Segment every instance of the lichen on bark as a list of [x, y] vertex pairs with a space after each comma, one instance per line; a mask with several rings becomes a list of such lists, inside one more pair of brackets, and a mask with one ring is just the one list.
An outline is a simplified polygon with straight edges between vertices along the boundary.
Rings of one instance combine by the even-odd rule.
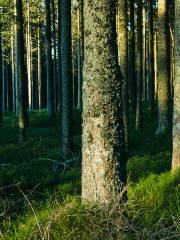
[[83, 99], [83, 144], [82, 155], [83, 159], [82, 166], [82, 197], [85, 201], [102, 203], [110, 201], [111, 198], [119, 192], [121, 184], [125, 184], [126, 180], [126, 174], [125, 137], [123, 124], [122, 103], [122, 78], [120, 68], [118, 62], [118, 54], [116, 41], [115, 4], [115, 0], [87, 0], [84, 4], [85, 47], [84, 70]]

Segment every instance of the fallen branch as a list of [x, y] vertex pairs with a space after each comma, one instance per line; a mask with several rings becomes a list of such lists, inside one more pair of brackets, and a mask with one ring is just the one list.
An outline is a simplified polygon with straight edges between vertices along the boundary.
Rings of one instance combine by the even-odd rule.
[[41, 161], [48, 161], [53, 163], [53, 169], [55, 172], [59, 170], [62, 170], [62, 176], [67, 169], [68, 168], [73, 166], [78, 165], [79, 161], [80, 161], [80, 157], [78, 156], [79, 157], [75, 157], [64, 162], [61, 162], [57, 160], [46, 158], [39, 158], [36, 160], [34, 160], [32, 161], [37, 161], [37, 160]]

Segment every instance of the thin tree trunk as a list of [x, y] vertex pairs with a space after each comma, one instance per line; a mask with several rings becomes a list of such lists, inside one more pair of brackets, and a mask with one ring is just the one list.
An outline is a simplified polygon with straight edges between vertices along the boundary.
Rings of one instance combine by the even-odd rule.
[[56, 23], [55, 25], [56, 21], [55, 12], [54, 0], [51, 1], [52, 11], [52, 26], [53, 32], [52, 30], [53, 46], [54, 57], [53, 60], [53, 69], [54, 85], [54, 101], [55, 111], [57, 111], [58, 104], [57, 101], [58, 103], [57, 96], [58, 93], [57, 88], [57, 61], [56, 56], [57, 58], [56, 49], [56, 45], [57, 47], [56, 40]]
[[82, 70], [83, 72], [83, 0], [79, 0], [78, 5], [78, 38], [78, 98], [77, 105], [78, 109], [82, 109], [82, 88], [83, 74]]
[[130, 0], [130, 25], [131, 29], [130, 38], [130, 61], [131, 65], [130, 70], [130, 83], [131, 95], [130, 93], [132, 108], [132, 109], [134, 113], [136, 109], [137, 95], [137, 84], [136, 79], [135, 62], [135, 29], [134, 16], [135, 18], [134, 9], [134, 0]]
[[15, 58], [14, 49], [14, 27], [12, 24], [11, 31], [11, 60], [12, 76], [12, 95], [13, 93], [12, 99], [13, 109], [13, 113], [15, 113], [16, 109], [15, 98], [16, 100], [15, 84], [15, 65], [14, 56]]
[[58, 77], [58, 97], [57, 95], [58, 101], [58, 112], [62, 113], [62, 76], [61, 59], [61, 0], [58, 0], [58, 67], [57, 71]]
[[16, 22], [17, 26], [16, 33], [16, 38], [17, 50], [16, 48], [17, 54], [17, 74], [19, 85], [19, 138], [20, 142], [24, 141], [25, 139], [25, 131], [26, 125], [28, 121], [27, 110], [27, 101], [28, 91], [27, 80], [25, 74], [24, 54], [24, 44], [23, 25], [23, 19], [22, 4], [22, 0], [16, 0], [16, 6], [15, 4], [16, 12]]
[[167, 23], [168, 23], [167, 18], [167, 0], [159, 0], [158, 7], [158, 18], [159, 23], [158, 28], [158, 128], [156, 132], [156, 134], [162, 133], [168, 130], [169, 128], [169, 90], [170, 92], [169, 85], [169, 71], [168, 50], [168, 41], [167, 32], [168, 28]]
[[120, 64], [123, 77], [123, 88], [122, 92], [123, 100], [123, 116], [125, 129], [126, 145], [128, 145], [128, 135], [129, 115], [129, 91], [128, 72], [128, 37], [127, 18], [127, 0], [120, 0], [118, 3], [118, 32], [119, 58], [119, 62]]
[[38, 96], [39, 110], [43, 109], [42, 108], [42, 71], [41, 64], [42, 66], [41, 57], [41, 36], [40, 32], [41, 32], [40, 26], [39, 25], [38, 32]]
[[27, 45], [27, 68], [28, 84], [28, 90], [29, 102], [28, 100], [29, 104], [29, 108], [31, 111], [33, 107], [32, 100], [32, 88], [31, 90], [32, 84], [32, 76], [31, 61], [32, 61], [31, 56], [31, 38], [30, 34], [31, 36], [30, 25], [30, 1], [28, 0], [26, 1], [27, 15], [27, 29], [26, 33], [27, 35], [27, 41], [26, 39]]
[[50, 4], [50, 0], [45, 0], [46, 14], [46, 49], [47, 73], [47, 106], [49, 118], [50, 120], [54, 118], [55, 116], [54, 96], [54, 88], [53, 69], [52, 61], [51, 42], [51, 19]]
[[138, 0], [137, 5], [137, 51], [136, 56], [137, 62], [136, 62], [137, 80], [137, 97], [136, 116], [136, 129], [138, 129], [142, 127], [142, 91], [143, 73], [143, 61], [142, 42], [142, 1], [140, 0]]
[[149, 48], [149, 76], [148, 81], [149, 79], [148, 86], [149, 84], [148, 88], [149, 96], [148, 98], [149, 102], [149, 108], [150, 112], [153, 112], [154, 110], [154, 88], [155, 90], [154, 84], [154, 80], [155, 76], [154, 71], [154, 8], [153, 1], [150, 1], [149, 5], [150, 17], [149, 22], [150, 20], [150, 31]]
[[72, 60], [71, 39], [71, 0], [61, 0], [61, 43], [62, 55], [61, 59], [62, 65], [62, 131], [63, 151], [64, 155], [66, 155], [72, 151], [73, 147], [73, 114], [72, 110], [73, 106], [73, 91], [72, 70]]
[[[15, 39], [14, 43], [15, 53], [15, 87], [16, 97], [15, 101], [16, 109], [16, 117], [19, 117], [19, 84], [18, 71], [18, 67], [17, 52], [17, 22], [15, 19], [14, 26], [14, 33]], [[14, 14], [15, 18], [17, 17], [16, 4], [16, 0], [14, 0]]]

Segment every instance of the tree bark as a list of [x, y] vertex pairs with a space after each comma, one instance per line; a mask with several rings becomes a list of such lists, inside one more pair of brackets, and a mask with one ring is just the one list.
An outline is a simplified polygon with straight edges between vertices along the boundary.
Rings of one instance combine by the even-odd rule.
[[130, 38], [130, 57], [129, 57], [131, 65], [130, 70], [130, 93], [132, 108], [132, 109], [134, 113], [136, 109], [137, 95], [137, 84], [136, 79], [135, 62], [135, 25], [134, 20], [135, 16], [134, 7], [134, 0], [130, 0], [130, 25], [131, 29]]
[[143, 60], [142, 41], [142, 1], [140, 0], [138, 0], [137, 5], [137, 43], [136, 62], [136, 66], [137, 84], [137, 97], [136, 116], [136, 129], [138, 129], [142, 127], [142, 92], [143, 74]]
[[3, 84], [2, 71], [2, 45], [1, 30], [1, 24], [0, 27], [0, 125], [3, 121], [3, 90], [2, 92], [3, 88]]
[[16, 33], [16, 38], [17, 64], [17, 80], [19, 84], [19, 138], [20, 142], [25, 140], [25, 131], [28, 120], [27, 109], [27, 104], [28, 90], [27, 81], [25, 73], [24, 53], [24, 44], [23, 25], [23, 17], [22, 4], [22, 0], [17, 0], [15, 1], [16, 5], [15, 4], [16, 12], [16, 26], [17, 24]]
[[167, 0], [159, 0], [158, 7], [158, 19], [159, 23], [158, 30], [158, 130], [157, 128], [156, 134], [162, 133], [168, 130], [169, 128], [169, 94], [170, 89], [169, 88], [169, 71], [168, 50], [168, 41], [167, 32], [168, 28], [167, 23], [168, 23], [167, 18]]
[[62, 76], [61, 59], [61, 0], [58, 0], [58, 44], [57, 42], [58, 46], [58, 65], [57, 69], [58, 79], [58, 97], [57, 95], [58, 103], [58, 112], [62, 113]]
[[55, 11], [54, 0], [51, 0], [52, 12], [52, 30], [53, 46], [54, 57], [53, 60], [53, 69], [54, 85], [54, 99], [55, 113], [57, 110], [58, 105], [57, 96], [58, 93], [57, 88], [57, 59], [56, 46], [57, 48], [56, 39], [56, 20]]
[[63, 151], [64, 155], [67, 155], [72, 151], [73, 147], [73, 108], [73, 91], [72, 70], [72, 65], [71, 32], [71, 0], [61, 0], [61, 49], [62, 53], [61, 57], [62, 67], [61, 65], [62, 73], [62, 131]]
[[175, 0], [175, 52], [174, 50], [175, 58], [175, 70], [174, 89], [174, 108], [173, 127], [173, 150], [172, 165], [172, 169], [173, 171], [179, 169], [180, 167], [180, 63], [179, 59], [180, 53], [180, 28], [179, 24], [180, 18], [180, 0]]
[[83, 98], [83, 137], [82, 160], [82, 197], [84, 201], [103, 203], [108, 203], [117, 196], [122, 187], [126, 182], [126, 166], [125, 137], [123, 123], [122, 100], [122, 77], [118, 61], [118, 50], [116, 40], [116, 13], [115, 0], [85, 0], [84, 5], [85, 47], [84, 69]]
[[154, 81], [155, 77], [154, 70], [154, 6], [153, 1], [150, 1], [149, 5], [150, 17], [149, 19], [150, 23], [150, 31], [149, 48], [149, 75], [148, 82], [149, 84], [148, 89], [149, 95], [148, 99], [149, 103], [149, 108], [150, 112], [154, 112], [154, 88], [155, 90], [154, 84], [155, 86]]
[[51, 120], [55, 117], [55, 113], [54, 98], [54, 84], [53, 73], [52, 54], [51, 49], [52, 51], [51, 44], [51, 17], [50, 4], [50, 0], [45, 0], [46, 16], [46, 52], [47, 70], [47, 106], [49, 118]]
[[120, 64], [123, 77], [123, 87], [122, 91], [123, 99], [123, 115], [125, 131], [126, 143], [127, 146], [128, 144], [128, 135], [129, 115], [129, 91], [128, 72], [128, 37], [127, 18], [127, 0], [120, 0], [118, 3], [118, 28], [119, 56], [119, 62]]

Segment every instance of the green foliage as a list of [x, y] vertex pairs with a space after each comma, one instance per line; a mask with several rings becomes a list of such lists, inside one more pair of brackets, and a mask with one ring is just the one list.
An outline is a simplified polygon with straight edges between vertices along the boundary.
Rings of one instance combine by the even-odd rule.
[[[128, 162], [128, 173], [129, 177], [128, 196], [128, 202], [124, 204], [115, 204], [116, 201], [109, 206], [104, 206], [100, 207], [83, 205], [79, 197], [81, 189], [80, 176], [80, 166], [73, 167], [62, 173], [61, 169], [55, 171], [53, 160], [60, 161], [65, 161], [62, 157], [60, 148], [61, 140], [59, 125], [59, 120], [53, 122], [49, 122], [47, 113], [43, 111], [41, 112], [35, 112], [30, 115], [31, 126], [28, 130], [28, 140], [22, 145], [18, 145], [18, 136], [17, 119], [13, 119], [12, 114], [5, 114], [5, 125], [0, 128], [0, 232], [5, 240], [10, 240], [43, 239], [48, 239], [48, 233], [53, 240], [76, 239], [90, 240], [113, 239], [124, 240], [139, 239], [146, 240], [167, 238], [178, 239], [172, 235], [177, 235], [180, 227], [180, 191], [179, 187], [180, 177], [178, 173], [174, 175], [169, 172], [171, 164], [171, 146], [168, 134], [161, 136], [154, 136], [155, 129], [154, 116], [150, 117], [145, 113], [145, 130], [136, 131], [131, 125], [130, 138], [130, 158]], [[81, 136], [81, 112], [75, 111], [75, 125], [74, 129], [75, 137], [75, 144], [77, 151], [76, 155], [78, 155], [81, 147], [80, 134]]]
[[175, 175], [168, 172], [160, 175], [151, 174], [146, 178], [144, 177], [140, 179], [138, 183], [133, 185], [129, 187], [128, 192], [128, 197], [130, 201], [130, 206], [131, 211], [135, 212], [142, 211], [140, 215], [137, 220], [141, 225], [146, 227], [151, 228], [159, 221], [161, 221], [168, 226], [173, 225], [172, 219], [173, 220], [172, 216], [178, 219], [180, 215], [180, 188], [179, 184], [180, 180], [180, 172]]

